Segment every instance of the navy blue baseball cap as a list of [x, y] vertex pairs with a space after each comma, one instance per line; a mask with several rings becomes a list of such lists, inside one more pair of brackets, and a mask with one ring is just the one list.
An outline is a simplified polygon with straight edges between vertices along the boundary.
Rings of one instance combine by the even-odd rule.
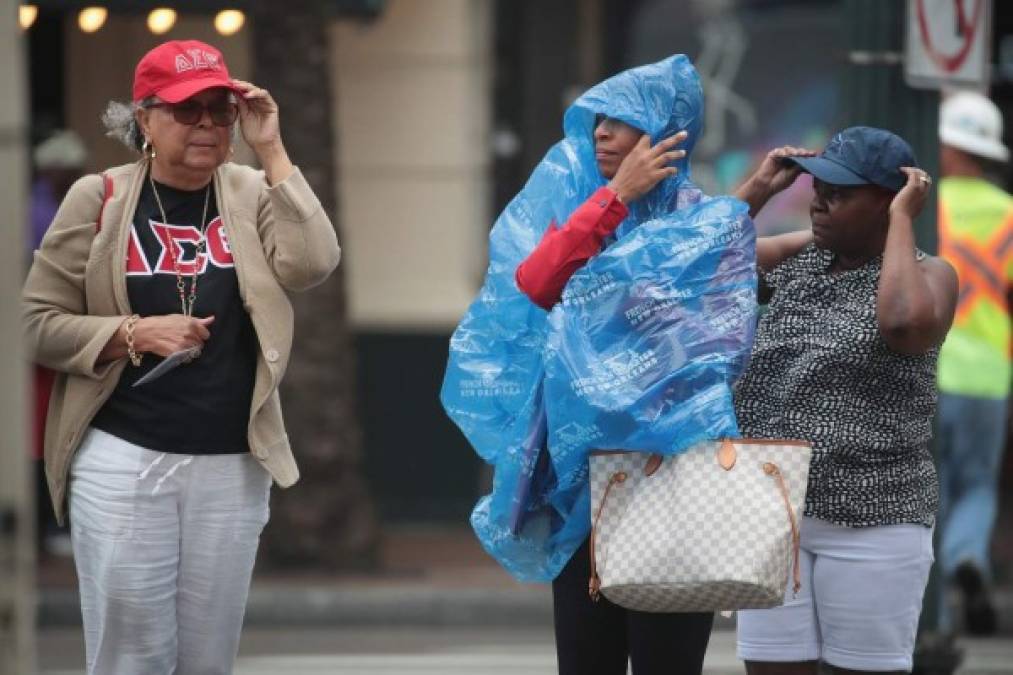
[[908, 143], [898, 136], [886, 130], [869, 127], [859, 126], [845, 129], [836, 134], [818, 157], [791, 157], [787, 159], [796, 163], [806, 172], [828, 184], [850, 186], [873, 184], [897, 192], [907, 183], [907, 176], [899, 168], [906, 166], [917, 166], [914, 154]]

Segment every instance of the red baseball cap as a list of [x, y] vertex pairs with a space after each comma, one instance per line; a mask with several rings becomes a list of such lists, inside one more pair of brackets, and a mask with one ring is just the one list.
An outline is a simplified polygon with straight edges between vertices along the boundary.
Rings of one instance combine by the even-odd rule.
[[178, 103], [204, 90], [215, 87], [225, 87], [241, 95], [240, 90], [233, 85], [221, 52], [208, 44], [194, 40], [166, 42], [149, 51], [136, 66], [133, 88], [133, 101], [138, 102], [153, 95], [168, 103]]

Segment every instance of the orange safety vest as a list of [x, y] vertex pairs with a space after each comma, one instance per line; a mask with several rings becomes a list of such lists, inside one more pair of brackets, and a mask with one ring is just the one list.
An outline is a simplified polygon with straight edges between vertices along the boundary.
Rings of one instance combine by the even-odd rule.
[[978, 302], [991, 302], [1004, 313], [1008, 313], [1006, 272], [1013, 254], [1013, 213], [1007, 216], [1006, 222], [993, 233], [985, 242], [981, 242], [964, 233], [955, 232], [952, 227], [949, 213], [944, 202], [939, 203], [939, 252], [957, 271], [959, 282], [959, 293], [954, 323], [959, 324], [963, 322]]

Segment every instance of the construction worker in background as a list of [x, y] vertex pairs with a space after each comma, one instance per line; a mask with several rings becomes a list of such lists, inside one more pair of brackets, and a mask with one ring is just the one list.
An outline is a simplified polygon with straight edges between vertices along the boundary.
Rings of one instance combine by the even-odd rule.
[[[1007, 295], [1013, 275], [1013, 198], [992, 182], [1008, 160], [1009, 150], [1002, 142], [1002, 116], [997, 106], [983, 95], [965, 91], [945, 98], [940, 111], [941, 175], [939, 186], [939, 253], [958, 270], [959, 296], [954, 324], [941, 350], [939, 361], [939, 469], [941, 485], [941, 541], [939, 555], [943, 576], [963, 592], [964, 629], [973, 635], [994, 634], [998, 619], [991, 599], [990, 540], [997, 514], [999, 473], [1004, 445], [1011, 372], [1011, 330]], [[944, 597], [941, 621], [943, 629], [954, 629]]]
[[30, 225], [28, 235], [28, 243], [31, 251], [37, 250], [55, 215], [61, 202], [73, 183], [85, 173], [88, 156], [87, 149], [78, 134], [70, 130], [57, 130], [33, 149], [33, 178], [30, 200]]

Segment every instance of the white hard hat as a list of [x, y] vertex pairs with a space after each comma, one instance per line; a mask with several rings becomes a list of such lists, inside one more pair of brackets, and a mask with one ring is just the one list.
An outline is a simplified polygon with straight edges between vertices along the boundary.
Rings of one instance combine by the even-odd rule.
[[975, 92], [964, 91], [948, 96], [943, 102], [940, 110], [939, 129], [939, 139], [943, 143], [971, 154], [998, 161], [1005, 162], [1009, 160], [1009, 150], [1002, 142], [1003, 121], [1000, 109], [988, 98]]
[[70, 130], [58, 130], [34, 148], [33, 157], [36, 167], [40, 169], [78, 169], [83, 168], [87, 160], [87, 152], [83, 142], [78, 134]]

